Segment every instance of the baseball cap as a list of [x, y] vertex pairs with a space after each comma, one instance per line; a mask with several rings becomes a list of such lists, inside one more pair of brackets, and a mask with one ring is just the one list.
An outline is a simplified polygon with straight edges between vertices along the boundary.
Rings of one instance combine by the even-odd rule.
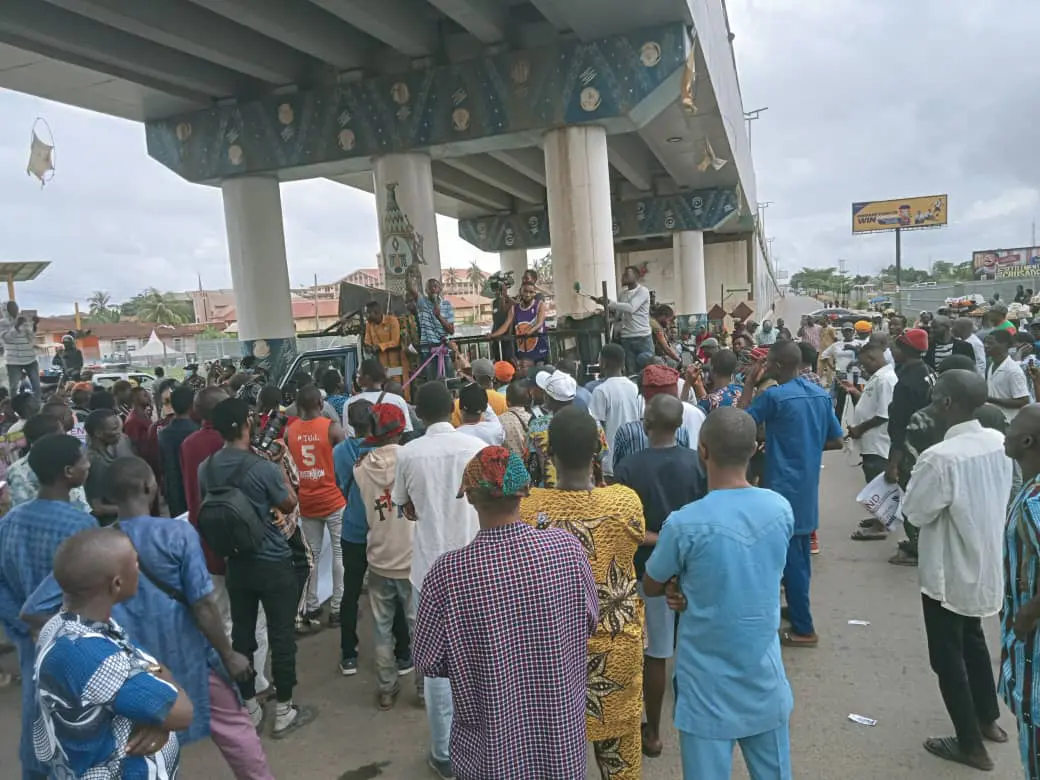
[[494, 375], [495, 379], [501, 382], [510, 382], [513, 378], [515, 374], [515, 368], [512, 363], [505, 361], [499, 361], [494, 364]]
[[917, 328], [911, 328], [904, 331], [897, 339], [897, 343], [907, 345], [918, 352], [923, 353], [928, 350], [928, 335], [925, 330]]
[[564, 372], [558, 371], [551, 373], [543, 371], [536, 374], [535, 381], [536, 385], [540, 388], [550, 397], [559, 402], [565, 402], [573, 400], [576, 394], [577, 385], [575, 379]]
[[471, 362], [471, 373], [474, 378], [481, 377], [485, 377], [490, 378], [495, 376], [495, 365], [489, 360], [485, 358], [479, 358]]
[[468, 413], [477, 414], [481, 414], [485, 412], [488, 406], [488, 400], [487, 391], [477, 383], [469, 383], [461, 388], [458, 396], [460, 409]]
[[364, 439], [365, 444], [377, 444], [390, 438], [401, 434], [405, 427], [404, 411], [394, 404], [375, 404], [370, 408], [371, 422], [371, 434]]

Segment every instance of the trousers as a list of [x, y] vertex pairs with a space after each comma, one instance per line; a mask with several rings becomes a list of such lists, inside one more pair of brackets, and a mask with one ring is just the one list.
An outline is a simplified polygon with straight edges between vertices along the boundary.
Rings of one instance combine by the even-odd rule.
[[[360, 598], [368, 565], [367, 558], [367, 544], [350, 542], [341, 539], [341, 546], [344, 564], [343, 585], [343, 599], [341, 603], [341, 658], [356, 658], [358, 654], [358, 641], [357, 628]], [[398, 605], [394, 612], [392, 631], [394, 639], [396, 658], [401, 661], [409, 661], [411, 657], [410, 624], [406, 618], [410, 616], [414, 621], [414, 614], [407, 612], [407, 605]]]
[[301, 525], [314, 559], [314, 566], [307, 583], [305, 608], [308, 613], [316, 612], [320, 607], [317, 595], [319, 561], [323, 553], [324, 532], [327, 526], [331, 540], [333, 590], [330, 607], [333, 614], [340, 611], [343, 594], [343, 561], [341, 543], [343, 508], [324, 517], [301, 517]]
[[[270, 684], [265, 674], [269, 649], [267, 637], [267, 625], [266, 616], [261, 604], [257, 614], [257, 626], [256, 633], [257, 649], [252, 657], [255, 676], [254, 683], [257, 691], [265, 691]], [[233, 630], [230, 603], [226, 585], [226, 577], [222, 575], [211, 575], [219, 608], [226, 633], [231, 637]]]
[[790, 752], [789, 725], [786, 721], [779, 727], [769, 732], [733, 740], [722, 740], [706, 739], [684, 732], [679, 733], [683, 775], [684, 780], [730, 780], [732, 769], [734, 745], [739, 744], [751, 780], [792, 780]]
[[[395, 646], [394, 623], [399, 612], [409, 610], [412, 593], [412, 587], [408, 578], [398, 579], [386, 578], [371, 571], [369, 575], [369, 597], [372, 609], [375, 656], [378, 689], [382, 693], [394, 693], [399, 689], [398, 678], [398, 669], [395, 657]], [[407, 629], [410, 635], [413, 629], [413, 624], [409, 619]]]
[[18, 392], [18, 387], [21, 381], [22, 372], [25, 371], [32, 387], [32, 392], [37, 398], [41, 398], [41, 385], [38, 360], [26, 365], [17, 365], [7, 364], [6, 368], [10, 391], [12, 399]]
[[209, 681], [210, 707], [210, 737], [218, 748], [237, 780], [274, 780], [259, 737], [248, 712], [242, 705], [235, 690], [216, 672], [210, 670]]
[[[430, 750], [433, 760], [441, 762], [450, 761], [450, 735], [454, 711], [450, 680], [446, 678], [424, 678], [424, 691], [428, 724], [430, 731]], [[409, 617], [413, 626], [421, 595], [421, 589], [413, 587], [413, 595], [409, 611]]]
[[809, 534], [795, 534], [790, 541], [783, 577], [790, 620], [793, 633], [802, 636], [809, 636], [815, 634], [810, 605], [811, 562]]
[[940, 602], [922, 594], [925, 629], [931, 666], [938, 678], [941, 695], [953, 723], [959, 745], [962, 749], [969, 752], [984, 746], [980, 725], [994, 723], [999, 717], [999, 707], [990, 656], [980, 618], [965, 617], [945, 609]]
[[[271, 671], [279, 702], [290, 702], [297, 679], [295, 664], [296, 648], [295, 621], [299, 599], [299, 587], [292, 559], [268, 560], [253, 558], [228, 560], [226, 580], [232, 617], [232, 645], [235, 651], [252, 658], [257, 649], [256, 630], [258, 611], [261, 605], [266, 613], [268, 642], [271, 650]], [[256, 684], [254, 679], [239, 684], [243, 699], [255, 698]]]
[[646, 336], [624, 337], [620, 339], [621, 345], [625, 353], [626, 363], [626, 373], [631, 375], [639, 372], [654, 355], [654, 347], [651, 334]]

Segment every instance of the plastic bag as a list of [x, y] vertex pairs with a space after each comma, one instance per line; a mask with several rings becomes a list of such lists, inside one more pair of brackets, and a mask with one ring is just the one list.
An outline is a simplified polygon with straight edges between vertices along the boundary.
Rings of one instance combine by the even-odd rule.
[[880, 474], [871, 481], [857, 496], [856, 500], [860, 503], [890, 531], [897, 527], [902, 521], [902, 514], [900, 510], [903, 495], [903, 491], [898, 484], [885, 482], [884, 474]]
[[843, 442], [843, 455], [848, 466], [852, 467], [856, 467], [860, 465], [862, 461], [860, 450], [858, 442], [847, 436], [848, 430], [853, 426], [854, 406], [851, 396], [846, 393], [845, 402], [841, 411], [840, 422], [842, 430], [847, 432]]

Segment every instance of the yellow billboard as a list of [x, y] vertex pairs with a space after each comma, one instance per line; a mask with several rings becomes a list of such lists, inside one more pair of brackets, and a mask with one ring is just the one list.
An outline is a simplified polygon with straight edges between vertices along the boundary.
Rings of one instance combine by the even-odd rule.
[[947, 207], [948, 195], [917, 197], [894, 200], [859, 202], [852, 205], [852, 233], [860, 233], [942, 226], [947, 224]]

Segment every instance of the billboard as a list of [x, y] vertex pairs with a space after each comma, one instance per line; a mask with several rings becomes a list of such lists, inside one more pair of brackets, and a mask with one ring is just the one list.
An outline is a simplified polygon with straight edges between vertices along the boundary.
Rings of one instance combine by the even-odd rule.
[[916, 197], [893, 200], [860, 202], [852, 204], [852, 233], [862, 233], [941, 226], [947, 224], [947, 194], [932, 196]]
[[973, 270], [974, 278], [978, 280], [1010, 279], [1040, 276], [1040, 247], [978, 251], [973, 253]]

